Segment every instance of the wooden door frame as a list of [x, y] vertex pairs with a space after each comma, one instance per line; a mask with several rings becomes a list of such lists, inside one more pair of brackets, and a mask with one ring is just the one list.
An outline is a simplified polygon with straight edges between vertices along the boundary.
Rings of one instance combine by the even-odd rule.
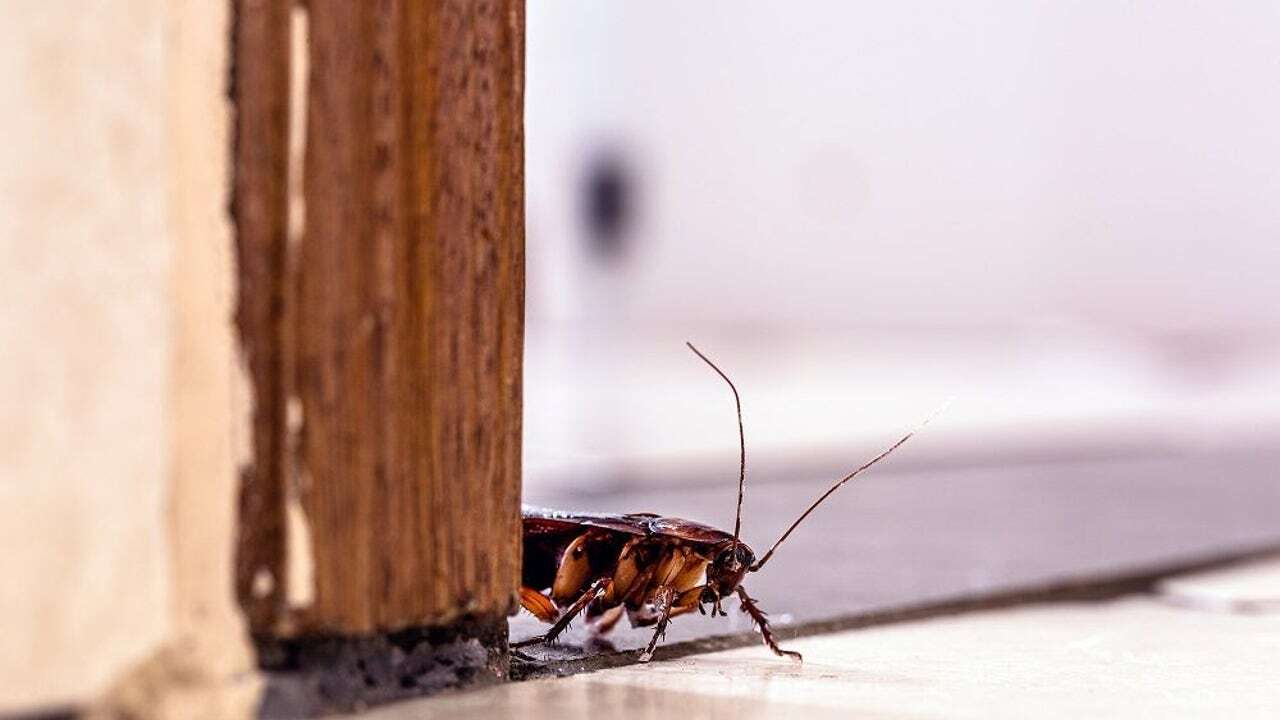
[[[236, 321], [253, 400], [252, 462], [241, 470], [236, 592], [254, 635], [264, 647], [464, 628], [505, 650], [505, 617], [516, 608], [521, 556], [519, 511], [524, 281], [523, 156], [524, 0], [459, 1], [235, 0], [231, 99], [234, 105], [234, 216], [239, 285]], [[305, 133], [305, 151], [298, 157], [297, 134]]]

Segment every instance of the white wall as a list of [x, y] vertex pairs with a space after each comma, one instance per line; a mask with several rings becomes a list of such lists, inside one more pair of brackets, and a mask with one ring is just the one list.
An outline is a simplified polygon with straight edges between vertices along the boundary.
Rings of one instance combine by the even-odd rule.
[[[1272, 277], [1280, 262], [1280, 133], [1276, 42], [1280, 8], [1260, 0], [1221, 3], [979, 2], [625, 3], [584, 0], [529, 5], [528, 159], [531, 319], [580, 317], [585, 311], [670, 322], [693, 317], [767, 325], [976, 327], [1033, 325], [1064, 320], [1145, 332], [1219, 332], [1225, 328], [1280, 328], [1280, 306]], [[580, 232], [573, 206], [582, 159], [601, 141], [617, 142], [630, 151], [640, 169], [643, 217], [631, 266], [605, 272], [580, 257]]]
[[[1024, 442], [1062, 452], [1062, 443], [1177, 446], [1273, 436], [1280, 426], [1280, 289], [1280, 103], [1279, 6], [1258, 0], [1218, 3], [1023, 2], [636, 2], [581, 0], [529, 4], [527, 113], [529, 309], [526, 397], [526, 487], [535, 492], [572, 476], [588, 483], [619, 477], [655, 482], [646, 460], [705, 459], [732, 471], [737, 443], [724, 389], [681, 345], [696, 339], [733, 374], [745, 398], [749, 450], [756, 461], [821, 454], [852, 460], [923, 417], [950, 395], [958, 400], [913, 453], [996, 453]], [[626, 261], [601, 264], [586, 251], [579, 196], [585, 165], [600, 147], [619, 149], [635, 166], [637, 214]]]

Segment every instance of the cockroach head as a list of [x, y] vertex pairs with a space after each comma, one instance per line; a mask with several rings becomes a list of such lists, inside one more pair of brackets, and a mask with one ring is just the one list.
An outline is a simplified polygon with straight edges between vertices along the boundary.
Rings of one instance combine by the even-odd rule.
[[755, 556], [750, 547], [740, 541], [727, 541], [719, 546], [713, 560], [708, 566], [706, 572], [707, 585], [721, 598], [732, 594], [741, 583], [743, 578], [755, 561]]

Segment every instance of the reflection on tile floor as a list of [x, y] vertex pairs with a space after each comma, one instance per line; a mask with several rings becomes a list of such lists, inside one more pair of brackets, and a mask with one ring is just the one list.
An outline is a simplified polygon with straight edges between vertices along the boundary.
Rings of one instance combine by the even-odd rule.
[[[1181, 452], [1145, 456], [895, 472], [891, 466], [846, 488], [807, 520], [764, 571], [747, 577], [746, 585], [785, 636], [793, 625], [959, 598], [985, 597], [998, 592], [1062, 582], [1125, 576], [1280, 545], [1280, 477], [1273, 470], [1280, 462], [1280, 450]], [[538, 496], [532, 502], [565, 509], [617, 512], [654, 512], [726, 526], [732, 523], [733, 484], [718, 487], [687, 486], [671, 492], [639, 491], [589, 497]], [[829, 478], [796, 477], [752, 485], [745, 501], [744, 538], [761, 552], [811, 500], [827, 488]], [[685, 615], [671, 624], [668, 642], [750, 631], [746, 617], [734, 610], [727, 619]], [[609, 638], [620, 651], [641, 647], [649, 640], [650, 630], [629, 630], [623, 622]], [[512, 621], [512, 637], [518, 640], [540, 633], [543, 626], [524, 613]], [[566, 646], [582, 645], [586, 640], [580, 623], [564, 638]]]
[[[807, 638], [787, 644], [806, 655], [800, 666], [753, 647], [556, 679], [533, 681], [377, 709], [362, 716], [365, 720], [504, 717], [589, 718], [652, 718], [862, 717], [881, 718], [1101, 717], [1280, 718], [1280, 684], [1275, 680], [1280, 661], [1280, 614], [1219, 613], [1174, 606], [1156, 597], [1138, 596], [1102, 603], [1078, 603], [1022, 607]], [[1260, 572], [1274, 572], [1274, 562]]]

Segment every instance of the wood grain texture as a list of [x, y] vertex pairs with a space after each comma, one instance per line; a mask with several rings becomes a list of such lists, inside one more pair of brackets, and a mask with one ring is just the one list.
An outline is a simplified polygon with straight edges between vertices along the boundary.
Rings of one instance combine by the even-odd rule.
[[[266, 406], [277, 434], [256, 462], [276, 468], [279, 504], [297, 499], [310, 532], [307, 548], [258, 532], [280, 518], [273, 513], [255, 534], [268, 542], [241, 555], [308, 552], [315, 582], [309, 606], [282, 608], [277, 599], [273, 621], [253, 625], [258, 633], [356, 634], [451, 622], [463, 616], [503, 616], [515, 607], [521, 561], [519, 500], [523, 323], [523, 1], [449, 2], [442, 0], [310, 0], [304, 238], [283, 267], [296, 267], [296, 288], [285, 293], [287, 332], [275, 331], [285, 378], [250, 364], [259, 393], [276, 393]], [[286, 426], [297, 412], [301, 421], [294, 439], [285, 440]], [[250, 330], [267, 335], [262, 322]]]
[[[284, 585], [284, 490], [281, 470], [284, 434], [283, 373], [287, 199], [290, 1], [286, 0], [238, 0], [234, 3], [231, 83], [230, 94], [235, 109], [233, 151], [234, 165], [232, 212], [236, 230], [236, 255], [239, 289], [236, 316], [242, 359], [252, 383], [252, 462], [241, 469], [236, 560], [236, 593], [253, 629], [269, 627], [282, 608]], [[272, 578], [270, 582], [254, 588], [255, 577]]]

